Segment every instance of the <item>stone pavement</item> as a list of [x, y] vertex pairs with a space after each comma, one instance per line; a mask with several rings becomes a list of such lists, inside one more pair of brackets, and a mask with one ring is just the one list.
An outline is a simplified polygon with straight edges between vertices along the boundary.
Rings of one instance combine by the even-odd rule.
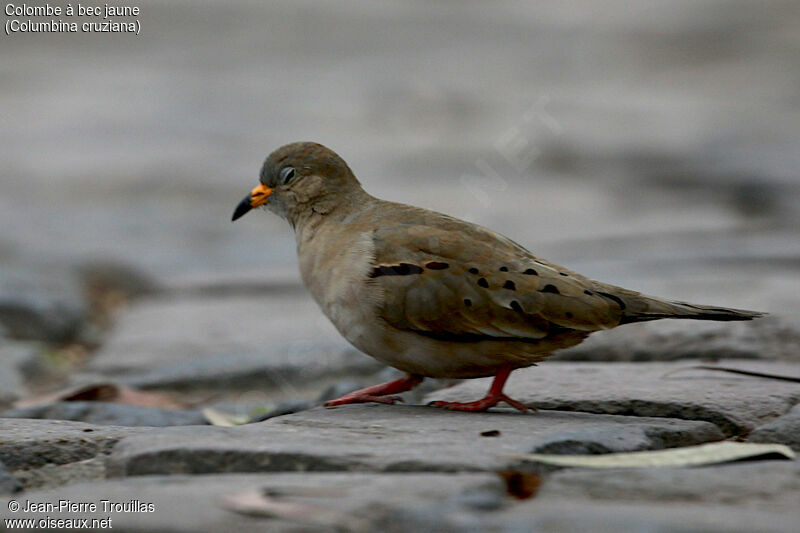
[[[534, 498], [520, 501], [508, 498], [502, 478], [490, 473], [311, 473], [300, 475], [291, 473], [145, 476], [71, 485], [68, 495], [64, 490], [34, 491], [27, 496], [38, 502], [56, 502], [65, 495], [75, 501], [154, 502], [154, 512], [112, 514], [115, 531], [214, 531], [234, 529], [238, 531], [535, 531], [540, 532], [585, 531], [610, 532], [628, 531], [735, 532], [758, 531], [790, 532], [796, 530], [796, 500], [784, 496], [798, 491], [797, 468], [787, 468], [785, 463], [766, 462], [753, 465], [732, 465], [714, 469], [626, 472], [556, 473]], [[176, 517], [180, 517], [181, 529], [176, 528]], [[622, 484], [627, 491], [616, 492]]]
[[[274, 531], [573, 531], [589, 529], [593, 531], [794, 531], [798, 517], [795, 498], [800, 487], [798, 462], [768, 461], [689, 469], [558, 470], [545, 476], [535, 495], [521, 498], [500, 473], [515, 468], [503, 454], [516, 451], [575, 451], [575, 428], [594, 429], [609, 449], [643, 449], [720, 439], [722, 433], [710, 423], [543, 411], [537, 415], [498, 412], [476, 415], [440, 412], [426, 407], [352, 406], [299, 414], [239, 428], [138, 429], [116, 445], [103, 463], [106, 472], [85, 468], [60, 487], [45, 487], [2, 498], [2, 517], [37, 517], [36, 513], [7, 513], [9, 500], [41, 502], [71, 501], [152, 504], [152, 512], [51, 513], [53, 518], [112, 517], [114, 528], [123, 531], [215, 531], [222, 527]], [[116, 430], [81, 424], [73, 428], [101, 432], [110, 440], [118, 437]], [[31, 426], [30, 444], [53, 429]], [[481, 436], [487, 429], [500, 432], [498, 436]], [[75, 445], [64, 438], [64, 449]], [[28, 484], [36, 478], [21, 476]]]
[[[234, 527], [243, 531], [654, 531], [794, 532], [800, 513], [795, 506], [800, 484], [798, 461], [764, 461], [693, 468], [645, 468], [601, 470], [534, 468], [507, 456], [520, 453], [592, 454], [680, 447], [733, 437], [756, 442], [783, 442], [800, 451], [797, 406], [800, 393], [798, 383], [691, 368], [701, 363], [784, 376], [800, 376], [800, 364], [793, 359], [739, 359], [618, 362], [549, 361], [513, 374], [507, 392], [540, 410], [526, 415], [501, 406], [485, 414], [448, 412], [423, 405], [433, 398], [472, 399], [483, 393], [487, 380], [471, 380], [429, 392], [420, 405], [359, 405], [309, 409], [324, 387], [338, 380], [318, 371], [305, 375], [306, 383], [290, 385], [297, 371], [275, 348], [243, 332], [240, 340], [257, 354], [260, 345], [264, 368], [280, 368], [287, 380], [278, 385], [266, 369], [258, 379], [234, 372], [211, 381], [205, 365], [198, 365], [195, 377], [199, 389], [228, 393], [182, 411], [104, 402], [66, 402], [9, 410], [5, 416], [73, 418], [74, 422], [11, 417], [0, 420], [0, 459], [2, 463], [0, 517], [41, 518], [40, 513], [8, 513], [9, 500], [41, 502], [75, 501], [153, 504], [153, 512], [50, 512], [53, 518], [112, 518], [114, 529], [124, 531], [211, 531]], [[172, 388], [168, 379], [145, 381], [138, 372], [149, 367], [153, 378], [168, 367], [141, 360], [148, 350], [181, 361], [198, 331], [189, 327], [184, 340], [162, 336], [158, 328], [133, 311], [119, 315], [120, 324], [100, 353], [73, 378], [80, 383], [92, 376], [130, 384], [129, 375], [177, 400], [196, 398], [189, 369], [182, 387]], [[274, 404], [281, 400], [305, 400], [299, 412], [235, 427], [177, 424], [205, 422], [198, 408], [210, 404], [229, 413], [246, 414], [253, 404]], [[383, 376], [355, 367], [349, 376], [365, 383]], [[272, 337], [277, 345], [291, 339], [292, 329], [278, 328]], [[108, 371], [102, 363], [113, 347], [119, 367]], [[513, 477], [533, 482], [531, 493], [520, 494]], [[208, 346], [210, 351], [229, 349], [222, 336]], [[141, 345], [125, 343], [142, 324]], [[159, 309], [158, 298], [141, 301], [141, 309]], [[201, 298], [194, 318], [214, 307]], [[685, 336], [700, 345], [704, 329], [693, 337], [688, 323]], [[320, 338], [317, 353], [324, 357], [327, 340]], [[231, 369], [239, 369], [240, 359], [231, 357]], [[252, 323], [245, 319], [239, 326], [245, 331]]]
[[[141, 0], [142, 35], [3, 35], [0, 92], [5, 125], [0, 134], [0, 518], [110, 518], [116, 531], [283, 531], [792, 532], [800, 521], [800, 462], [774, 459], [691, 468], [553, 469], [507, 457], [519, 453], [591, 454], [676, 448], [724, 440], [785, 444], [800, 452], [800, 382], [777, 378], [800, 378], [800, 105], [797, 94], [800, 15], [793, 0], [747, 4], [730, 0], [578, 3], [383, 2], [302, 0], [276, 3]], [[317, 139], [342, 154], [371, 194], [427, 207], [489, 226], [541, 255], [591, 277], [674, 299], [767, 311], [770, 317], [750, 323], [652, 322], [603, 332], [533, 368], [513, 372], [506, 392], [540, 410], [524, 415], [502, 406], [480, 414], [445, 412], [425, 405], [435, 399], [473, 400], [485, 393], [489, 380], [427, 381], [398, 405], [318, 406], [325, 400], [397, 375], [343, 342], [299, 283], [291, 229], [276, 217], [259, 212], [231, 226], [231, 209], [255, 183], [262, 157], [284, 142]], [[116, 502], [121, 511], [11, 513], [11, 502]], [[735, 368], [773, 377], [714, 372], [696, 366]]]
[[[798, 382], [772, 381], [765, 383], [764, 379], [705, 370], [692, 370], [693, 363], [561, 363], [554, 361], [542, 363], [538, 366], [515, 371], [504, 389], [509, 396], [537, 408], [639, 416], [656, 416], [712, 422], [728, 436], [746, 435], [764, 422], [785, 414], [800, 401]], [[786, 376], [800, 377], [800, 363], [760, 362], [722, 359], [709, 366], [727, 367]], [[489, 388], [489, 378], [468, 381], [458, 386], [431, 394], [426, 400], [466, 401], [479, 397]]]

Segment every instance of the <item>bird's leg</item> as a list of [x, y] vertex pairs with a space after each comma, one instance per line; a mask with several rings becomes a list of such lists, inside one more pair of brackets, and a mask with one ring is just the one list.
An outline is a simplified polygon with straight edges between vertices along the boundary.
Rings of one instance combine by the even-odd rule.
[[373, 402], [391, 404], [403, 400], [398, 396], [391, 396], [391, 395], [411, 390], [422, 382], [424, 378], [419, 375], [410, 374], [406, 377], [351, 392], [339, 398], [326, 402], [324, 406], [333, 406], [354, 403], [362, 403]]
[[433, 406], [451, 410], [476, 412], [485, 411], [502, 401], [523, 412], [536, 409], [524, 404], [509, 397], [502, 392], [504, 386], [510, 374], [515, 368], [507, 365], [497, 372], [486, 396], [480, 400], [464, 403], [456, 402], [436, 401], [429, 404]]

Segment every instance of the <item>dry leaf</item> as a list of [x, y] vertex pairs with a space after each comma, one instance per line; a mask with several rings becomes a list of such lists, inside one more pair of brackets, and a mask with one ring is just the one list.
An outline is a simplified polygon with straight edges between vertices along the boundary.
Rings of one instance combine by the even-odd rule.
[[497, 473], [504, 480], [508, 494], [518, 499], [528, 499], [536, 495], [542, 483], [542, 477], [535, 473], [528, 473], [511, 470], [502, 470]]
[[763, 444], [726, 441], [701, 445], [661, 450], [593, 455], [518, 454], [508, 455], [503, 457], [539, 462], [552, 465], [568, 467], [603, 468], [679, 467], [709, 465], [749, 459], [771, 458], [775, 456], [785, 459], [795, 459], [795, 454], [788, 446], [777, 444]]
[[342, 531], [363, 531], [367, 524], [361, 523], [361, 519], [355, 517], [330, 508], [303, 502], [286, 500], [286, 496], [277, 491], [263, 490], [249, 490], [232, 494], [223, 498], [221, 502], [222, 507], [230, 511], [250, 516], [281, 519], [299, 523], [315, 525], [324, 525]]
[[224, 413], [212, 408], [208, 407], [202, 409], [202, 414], [209, 423], [216, 426], [229, 427], [246, 424], [249, 422], [249, 418], [245, 416], [238, 416]]
[[141, 391], [131, 388], [110, 383], [97, 383], [75, 387], [48, 394], [22, 400], [15, 403], [15, 407], [28, 407], [59, 402], [82, 401], [93, 401], [121, 403], [146, 407], [152, 407], [174, 409], [186, 407], [165, 394]]

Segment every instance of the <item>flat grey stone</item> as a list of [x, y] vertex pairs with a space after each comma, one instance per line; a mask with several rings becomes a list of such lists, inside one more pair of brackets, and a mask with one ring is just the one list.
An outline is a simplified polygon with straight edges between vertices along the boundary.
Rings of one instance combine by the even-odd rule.
[[283, 396], [297, 396], [303, 394], [306, 386], [316, 389], [315, 380], [328, 380], [337, 376], [366, 375], [381, 369], [381, 365], [374, 360], [354, 350], [331, 344], [325, 345], [314, 342], [299, 342], [277, 347], [271, 347], [263, 352], [233, 352], [187, 358], [176, 362], [165, 362], [159, 366], [139, 372], [132, 372], [116, 378], [107, 373], [78, 375], [81, 380], [96, 381], [102, 378], [111, 379], [116, 383], [143, 389], [164, 389], [174, 391], [194, 392], [199, 389], [229, 391], [256, 391]]
[[103, 453], [95, 457], [63, 464], [48, 463], [36, 468], [14, 470], [14, 476], [25, 490], [54, 488], [73, 483], [104, 480], [106, 476], [105, 462]]
[[7, 470], [4, 464], [0, 460], [0, 494], [11, 494], [21, 491], [22, 487], [18, 480]]
[[0, 459], [10, 470], [39, 467], [49, 463], [64, 464], [88, 459], [109, 451], [120, 438], [149, 430], [140, 428], [129, 428], [110, 426], [101, 426], [85, 423], [66, 421], [18, 419], [0, 418]]
[[683, 359], [707, 359], [730, 358], [765, 359], [800, 361], [800, 327], [775, 317], [767, 317], [749, 322], [721, 323], [695, 321], [689, 324], [681, 320], [663, 320], [619, 328], [609, 332], [594, 334], [581, 344], [558, 353], [557, 360], [586, 361], [667, 361]]
[[[504, 390], [510, 397], [538, 408], [626, 415], [675, 418], [687, 420], [704, 420], [714, 423], [727, 435], [746, 433], [765, 422], [785, 413], [800, 399], [800, 389], [796, 383], [701, 370], [689, 370], [693, 363], [685, 362], [655, 363], [583, 363], [559, 362], [554, 358], [535, 367], [517, 370], [511, 376]], [[454, 387], [431, 393], [425, 400], [470, 401], [480, 398], [489, 390], [490, 377], [466, 381]], [[721, 360], [718, 365], [783, 375], [800, 376], [800, 363], [739, 360]]]
[[207, 296], [142, 300], [121, 316], [110, 338], [88, 365], [82, 380], [112, 379], [116, 382], [143, 388], [195, 389], [199, 387], [230, 389], [257, 388], [270, 389], [305, 384], [316, 379], [375, 372], [383, 366], [349, 346], [322, 314], [309, 296], [277, 292], [250, 296]]
[[797, 498], [800, 493], [800, 461], [752, 461], [697, 468], [585, 469], [566, 469], [551, 473], [536, 495], [543, 507], [550, 501], [569, 499], [581, 499], [614, 502], [624, 501], [630, 503], [640, 501], [667, 503], [683, 503], [729, 505], [755, 510], [793, 511], [799, 513], [797, 509]]
[[196, 410], [165, 409], [107, 402], [78, 402], [64, 402], [13, 409], [0, 413], [0, 418], [49, 419], [79, 421], [102, 425], [127, 426], [151, 426], [202, 425], [208, 423], [202, 413]]
[[[431, 407], [371, 404], [315, 409], [238, 427], [210, 427], [168, 428], [124, 439], [114, 449], [108, 460], [109, 476], [124, 476], [173, 473], [249, 472], [262, 471], [322, 471], [449, 472], [493, 470], [510, 462], [501, 455], [533, 451], [554, 443], [563, 435], [572, 451], [575, 439], [581, 438], [607, 449], [626, 451], [687, 445], [722, 439], [722, 435], [714, 425], [702, 422], [544, 411], [533, 415], [511, 412], [481, 413], [456, 413]], [[485, 431], [500, 432], [494, 437], [481, 436]], [[599, 431], [600, 437], [594, 437], [591, 431]]]
[[[767, 492], [762, 495], [744, 488], [730, 492], [736, 471], [718, 477], [723, 486], [720, 495], [707, 494], [703, 505], [674, 498], [676, 487], [666, 487], [666, 499], [640, 497], [620, 502], [611, 491], [596, 499], [585, 499], [582, 483], [573, 483], [577, 495], [561, 494], [557, 481], [550, 491], [547, 479], [536, 497], [518, 503], [505, 496], [498, 476], [487, 473], [442, 474], [438, 473], [302, 473], [240, 474], [149, 476], [75, 484], [57, 489], [28, 491], [26, 500], [55, 503], [62, 499], [97, 504], [98, 512], [49, 513], [55, 518], [101, 518], [109, 515], [101, 511], [102, 500], [118, 503], [136, 501], [153, 507], [152, 512], [112, 513], [112, 529], [125, 532], [166, 531], [185, 532], [248, 531], [296, 531], [481, 532], [486, 531], [564, 533], [579, 531], [652, 533], [795, 532], [798, 514], [785, 506], [790, 499], [773, 491], [793, 488], [788, 483], [756, 484]], [[263, 514], [248, 515], [230, 510], [229, 499], [239, 501], [263, 494], [270, 505]], [[677, 481], [692, 482], [705, 468], [673, 473]], [[490, 510], [474, 506], [481, 493], [494, 502]], [[0, 517], [8, 517], [7, 498], [0, 498]], [[42, 518], [29, 513], [14, 513], [15, 518]], [[732, 494], [736, 496], [728, 503], [711, 503]], [[776, 504], [769, 503], [770, 494], [779, 497]], [[667, 478], [655, 477], [656, 484], [667, 482]], [[645, 488], [645, 496], [657, 492]], [[743, 474], [752, 473], [752, 468], [744, 468]], [[789, 474], [777, 477], [787, 482]]]
[[9, 336], [13, 338], [54, 342], [62, 342], [75, 338], [88, 316], [88, 307], [81, 279], [74, 271], [68, 268], [4, 265], [0, 272], [0, 321]]
[[292, 343], [300, 345], [317, 340], [329, 342], [338, 341], [339, 348], [348, 346], [324, 317], [310, 298], [288, 298], [284, 295], [267, 295], [259, 293], [255, 296], [160, 298], [149, 298], [140, 300], [119, 316], [115, 328], [107, 342], [98, 352], [88, 366], [90, 371], [112, 373], [129, 373], [187, 359], [226, 353], [251, 352], [256, 348], [269, 353]]
[[699, 468], [606, 469], [601, 470], [583, 469], [560, 470], [549, 475], [544, 481], [535, 497], [505, 509], [500, 515], [499, 522], [510, 531], [541, 531], [557, 533], [576, 531], [609, 532], [690, 532], [694, 533], [757, 532], [794, 532], [800, 516], [797, 506], [797, 496], [800, 491], [800, 464], [796, 461], [757, 461]]
[[[588, 531], [598, 533], [796, 533], [798, 514], [794, 512], [775, 512], [770, 509], [754, 510], [728, 505], [695, 504], [684, 502], [677, 503], [609, 501], [600, 503], [569, 498], [565, 500], [540, 502], [536, 498], [510, 508], [498, 517], [491, 515], [483, 517], [482, 526], [490, 528], [499, 523], [495, 530], [521, 532], [533, 531], [537, 533], [570, 533]], [[408, 510], [389, 516], [411, 530], [414, 524], [400, 521], [406, 518]], [[446, 527], [449, 522], [451, 531], [461, 530], [457, 522], [445, 515], [440, 527]], [[431, 527], [424, 531], [436, 531]]]
[[753, 442], [774, 443], [786, 444], [796, 450], [800, 451], [800, 404], [793, 407], [789, 412], [763, 425], [758, 427], [748, 436], [748, 440]]
[[[393, 474], [349, 473], [312, 473], [296, 474], [278, 473], [274, 474], [252, 474], [151, 476], [75, 484], [56, 489], [28, 491], [24, 497], [31, 502], [57, 502], [62, 499], [95, 503], [99, 509], [95, 512], [47, 513], [54, 518], [104, 518], [111, 513], [103, 512], [101, 500], [126, 503], [136, 501], [154, 506], [152, 512], [124, 512], [111, 514], [113, 530], [126, 532], [167, 531], [181, 532], [260, 531], [378, 531], [371, 523], [388, 507], [413, 508], [420, 505], [438, 505], [441, 511], [468, 513], [472, 508], [469, 499], [460, 495], [489, 488], [498, 497], [503, 496], [498, 476], [487, 473], [439, 474], [435, 473]], [[229, 498], [241, 499], [248, 494], [267, 494], [277, 513], [298, 508], [291, 517], [252, 516], [231, 510], [225, 500]], [[12, 515], [7, 510], [8, 498], [0, 498], [0, 517], [41, 518], [41, 514], [19, 512]]]
[[420, 505], [413, 507], [388, 505], [376, 511], [372, 526], [390, 531], [528, 531], [560, 533], [583, 531], [616, 533], [621, 532], [682, 532], [703, 533], [794, 532], [800, 516], [797, 506], [797, 496], [800, 491], [800, 461], [759, 461], [701, 468], [605, 469], [601, 470], [579, 469], [561, 470], [547, 476], [533, 498], [507, 505], [495, 512], [470, 516], [432, 505]]
[[[663, 431], [656, 426], [641, 426], [634, 424], [627, 426], [611, 426], [601, 423], [596, 424], [588, 422], [557, 432], [535, 437], [530, 440], [530, 453], [559, 454], [573, 454], [577, 455], [615, 453], [636, 450], [642, 450], [668, 448], [685, 445], [691, 432], [673, 431]], [[719, 438], [723, 436], [720, 431]]]

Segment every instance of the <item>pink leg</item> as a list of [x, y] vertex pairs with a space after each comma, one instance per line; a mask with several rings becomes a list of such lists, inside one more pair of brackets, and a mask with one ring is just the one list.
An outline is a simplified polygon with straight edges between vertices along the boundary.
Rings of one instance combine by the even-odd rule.
[[354, 391], [339, 398], [326, 402], [324, 406], [333, 406], [354, 403], [362, 403], [373, 402], [391, 404], [402, 400], [400, 397], [391, 395], [411, 390], [422, 382], [424, 378], [418, 375], [409, 374], [408, 376], [403, 378]]
[[515, 369], [512, 367], [503, 367], [495, 376], [489, 391], [485, 397], [479, 400], [465, 403], [440, 401], [433, 402], [429, 405], [451, 410], [475, 412], [485, 411], [502, 401], [523, 412], [536, 409], [524, 404], [509, 397], [502, 392], [504, 386], [510, 374]]

